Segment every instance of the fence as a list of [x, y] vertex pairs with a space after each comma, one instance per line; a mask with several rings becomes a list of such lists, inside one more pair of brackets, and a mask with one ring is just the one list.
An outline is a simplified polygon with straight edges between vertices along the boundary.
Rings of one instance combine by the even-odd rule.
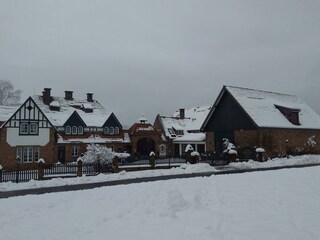
[[53, 178], [58, 177], [73, 177], [85, 175], [90, 176], [96, 175], [100, 173], [111, 173], [113, 170], [111, 165], [106, 165], [98, 163], [88, 163], [80, 165], [76, 163], [70, 163], [68, 164], [48, 164], [50, 165], [39, 164], [37, 170], [21, 170], [17, 169], [16, 171], [8, 171], [0, 170], [0, 182], [27, 182], [31, 180], [41, 180]]
[[[100, 173], [112, 173], [118, 171], [118, 165], [121, 167], [137, 165], [150, 165], [149, 159], [144, 159], [136, 161], [127, 161], [119, 160], [119, 165], [118, 160], [114, 161], [112, 165], [110, 164], [102, 164], [98, 162], [92, 163], [88, 163], [76, 162], [65, 164], [48, 164], [38, 163], [38, 169], [34, 170], [19, 170], [19, 168], [15, 171], [7, 172], [9, 171], [0, 170], [0, 182], [27, 182], [31, 180], [42, 180], [60, 177], [66, 178], [67, 177], [73, 177], [85, 175], [88, 176], [92, 176], [96, 175]], [[156, 165], [163, 165], [172, 166], [185, 163], [187, 161], [184, 159], [176, 158], [168, 159], [156, 159], [155, 162]], [[154, 166], [151, 166], [152, 169]]]

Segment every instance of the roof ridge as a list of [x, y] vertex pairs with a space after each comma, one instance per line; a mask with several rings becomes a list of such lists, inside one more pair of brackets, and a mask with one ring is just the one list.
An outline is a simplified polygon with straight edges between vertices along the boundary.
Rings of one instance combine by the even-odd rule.
[[255, 92], [270, 93], [280, 95], [290, 96], [292, 97], [299, 98], [295, 95], [291, 94], [280, 93], [278, 92], [268, 91], [257, 89], [248, 88], [235, 86], [227, 85], [224, 86], [227, 88], [234, 88], [246, 90], [257, 91]]

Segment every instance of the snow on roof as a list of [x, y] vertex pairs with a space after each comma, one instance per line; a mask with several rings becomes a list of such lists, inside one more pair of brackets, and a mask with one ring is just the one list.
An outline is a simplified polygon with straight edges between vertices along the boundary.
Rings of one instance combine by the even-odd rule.
[[6, 122], [17, 110], [20, 106], [6, 106], [0, 105], [0, 122]]
[[82, 105], [84, 109], [91, 109], [89, 110], [93, 109], [93, 107], [91, 103], [85, 103]]
[[60, 144], [67, 143], [83, 143], [88, 144], [97, 143], [95, 144], [101, 143], [99, 144], [106, 143], [129, 143], [130, 141], [130, 139], [125, 136], [124, 138], [118, 137], [120, 138], [108, 138], [102, 137], [98, 135], [91, 135], [90, 137], [86, 138], [75, 138], [71, 139], [71, 138], [66, 139], [62, 138], [59, 134], [58, 139], [58, 141], [56, 141]]
[[[238, 87], [226, 86], [226, 88], [238, 102], [242, 107], [259, 127], [291, 128], [304, 129], [320, 129], [320, 116], [305, 103], [299, 98], [297, 96], [284, 94], [258, 90], [243, 88]], [[276, 107], [277, 106], [299, 110], [299, 121], [300, 125], [295, 125], [290, 122]]]
[[206, 135], [203, 133], [186, 133], [185, 135], [176, 137], [173, 141], [174, 143], [191, 142], [196, 142], [205, 141], [206, 139]]
[[[59, 105], [61, 111], [51, 111], [49, 106], [43, 103], [42, 96], [37, 95], [32, 97], [33, 99], [48, 118], [54, 126], [63, 126], [65, 123], [74, 112], [74, 111], [78, 111], [77, 112], [88, 127], [102, 127], [104, 123], [105, 123], [112, 113], [106, 111], [102, 105], [98, 101], [94, 100], [93, 102], [88, 103], [87, 99], [83, 100], [76, 99], [70, 100], [65, 100], [64, 97], [58, 97], [52, 96], [53, 100], [51, 104]], [[81, 108], [92, 109], [93, 111], [89, 113], [84, 112]]]
[[181, 130], [185, 133], [187, 133], [187, 131], [199, 131], [211, 108], [211, 106], [197, 106], [199, 107], [188, 108], [190, 109], [185, 109], [185, 118], [183, 119], [182, 120], [179, 116], [179, 111], [174, 113], [172, 117], [160, 116], [164, 128], [165, 134], [166, 136], [171, 138], [172, 136], [169, 131], [171, 131], [170, 129], [175, 128], [173, 129], [182, 131]]
[[51, 107], [60, 107], [60, 103], [57, 101], [52, 101], [50, 104]]
[[140, 122], [146, 122], [149, 120], [142, 114], [140, 118], [137, 120]]

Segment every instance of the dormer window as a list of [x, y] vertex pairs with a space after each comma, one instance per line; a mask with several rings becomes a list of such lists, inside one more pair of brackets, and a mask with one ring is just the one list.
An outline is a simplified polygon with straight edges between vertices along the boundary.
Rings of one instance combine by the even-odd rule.
[[299, 115], [300, 109], [296, 109], [284, 107], [283, 106], [275, 105], [275, 106], [287, 119], [289, 121], [294, 125], [300, 125], [299, 119]]
[[105, 135], [109, 135], [109, 127], [105, 127], [104, 129], [104, 133]]
[[176, 137], [175, 131], [171, 128], [168, 128], [168, 131], [171, 136], [172, 137]]
[[71, 127], [69, 126], [68, 125], [65, 129], [65, 134], [70, 135], [71, 133]]
[[83, 134], [83, 128], [84, 127], [80, 126], [78, 128], [78, 134], [81, 135]]
[[114, 135], [114, 128], [112, 127], [110, 127], [110, 132], [109, 133], [110, 135]]
[[119, 135], [119, 127], [115, 127], [115, 135]]
[[78, 127], [74, 126], [72, 128], [72, 135], [77, 135], [77, 128]]

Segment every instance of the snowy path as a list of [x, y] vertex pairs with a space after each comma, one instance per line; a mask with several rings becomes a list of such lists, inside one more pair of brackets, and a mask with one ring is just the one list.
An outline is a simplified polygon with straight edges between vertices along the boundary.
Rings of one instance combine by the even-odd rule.
[[142, 240], [183, 239], [235, 239], [239, 240], [274, 239], [306, 240], [313, 239], [320, 239], [320, 231], [319, 227], [320, 217], [320, 167], [228, 175], [199, 178], [174, 180], [107, 187], [83, 191], [47, 194], [36, 196], [26, 196], [0, 200], [0, 221], [1, 239], [13, 240], [26, 239], [36, 240], [41, 239], [51, 240], [60, 239], [115, 239], [119, 240], [136, 239]]

